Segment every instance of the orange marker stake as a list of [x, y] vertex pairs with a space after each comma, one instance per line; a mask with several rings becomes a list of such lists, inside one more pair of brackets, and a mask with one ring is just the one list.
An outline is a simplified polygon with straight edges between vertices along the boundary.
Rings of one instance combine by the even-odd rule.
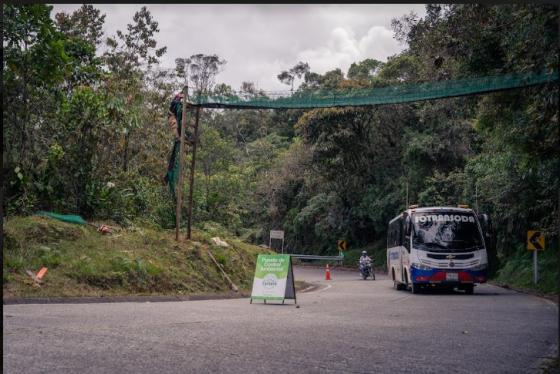
[[39, 271], [36, 276], [37, 279], [42, 279], [46, 273], [48, 269], [46, 267], [42, 267]]

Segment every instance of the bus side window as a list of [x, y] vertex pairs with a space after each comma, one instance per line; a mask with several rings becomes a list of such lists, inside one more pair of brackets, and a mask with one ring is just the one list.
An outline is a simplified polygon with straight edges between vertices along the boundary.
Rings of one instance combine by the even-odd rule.
[[410, 226], [411, 222], [409, 217], [407, 215], [406, 219], [402, 220], [401, 223], [401, 236], [400, 234], [401, 241], [401, 245], [404, 246], [407, 251], [410, 252]]

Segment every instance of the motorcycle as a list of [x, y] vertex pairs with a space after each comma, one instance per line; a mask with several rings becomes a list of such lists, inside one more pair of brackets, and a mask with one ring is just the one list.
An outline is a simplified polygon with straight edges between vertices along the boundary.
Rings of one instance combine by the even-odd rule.
[[362, 276], [362, 279], [365, 280], [370, 276], [372, 277], [372, 280], [375, 280], [375, 275], [373, 269], [373, 267], [371, 263], [366, 263], [368, 264], [360, 264], [359, 267], [360, 272]]

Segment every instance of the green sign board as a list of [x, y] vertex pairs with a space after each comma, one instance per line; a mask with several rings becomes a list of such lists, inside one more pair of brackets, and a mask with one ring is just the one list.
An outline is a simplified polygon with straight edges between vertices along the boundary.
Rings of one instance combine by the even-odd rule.
[[296, 300], [292, 264], [290, 255], [269, 255], [259, 254], [257, 260], [256, 267], [251, 297], [251, 304], [253, 300], [262, 300], [266, 303], [267, 300], [271, 300], [282, 301], [283, 304], [286, 299], [291, 299]]

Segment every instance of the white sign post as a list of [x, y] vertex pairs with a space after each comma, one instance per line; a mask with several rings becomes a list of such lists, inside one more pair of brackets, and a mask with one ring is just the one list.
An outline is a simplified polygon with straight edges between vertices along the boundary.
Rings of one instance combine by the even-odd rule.
[[538, 260], [537, 262], [538, 257], [537, 252], [545, 249], [545, 239], [544, 234], [540, 231], [532, 230], [528, 230], [527, 235], [527, 249], [533, 252], [533, 259], [534, 275], [533, 279], [535, 285], [538, 281]]
[[282, 240], [281, 252], [283, 255], [284, 237], [284, 231], [280, 230], [272, 230], [270, 231], [269, 244], [269, 248], [271, 248], [271, 243], [272, 239], [278, 239]]

